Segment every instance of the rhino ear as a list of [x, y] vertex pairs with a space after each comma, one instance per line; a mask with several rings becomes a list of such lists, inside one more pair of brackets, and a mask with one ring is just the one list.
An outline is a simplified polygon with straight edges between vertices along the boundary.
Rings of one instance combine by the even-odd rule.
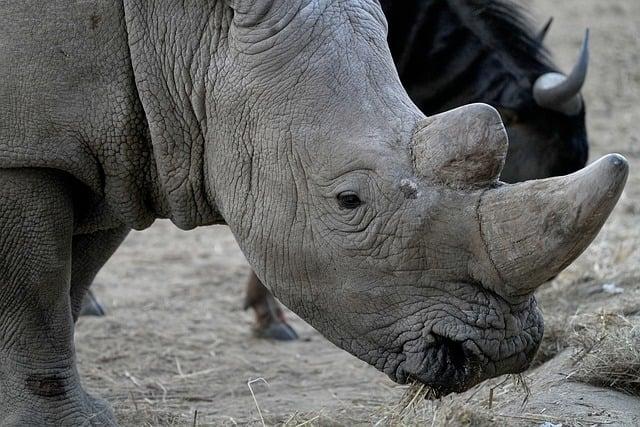
[[476, 188], [490, 186], [496, 182], [503, 168], [508, 146], [507, 134], [499, 114], [493, 107], [485, 104], [471, 104], [424, 119], [419, 125], [413, 139], [413, 152], [416, 171], [423, 177], [434, 182], [456, 188]]

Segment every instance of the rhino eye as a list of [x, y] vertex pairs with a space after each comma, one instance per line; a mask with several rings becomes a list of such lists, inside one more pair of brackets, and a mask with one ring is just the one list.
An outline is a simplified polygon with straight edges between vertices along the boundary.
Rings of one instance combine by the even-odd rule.
[[352, 192], [342, 192], [337, 197], [338, 203], [341, 209], [355, 209], [359, 207], [362, 203], [358, 195]]

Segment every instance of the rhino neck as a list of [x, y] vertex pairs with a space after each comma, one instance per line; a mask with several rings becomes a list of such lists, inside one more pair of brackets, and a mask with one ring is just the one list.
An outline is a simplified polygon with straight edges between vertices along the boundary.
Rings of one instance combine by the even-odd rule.
[[208, 122], [207, 117], [210, 113], [205, 107], [206, 83], [211, 77], [208, 73], [220, 38], [226, 31], [230, 17], [229, 12], [220, 2], [149, 2], [140, 0], [124, 1], [129, 48], [137, 92], [148, 124], [149, 137], [152, 148], [153, 178], [153, 192], [157, 193], [159, 202], [154, 208], [158, 216], [171, 219], [179, 228], [188, 229], [198, 226], [224, 222], [214, 202], [213, 190], [209, 186], [208, 173], [205, 157], [205, 142], [208, 138]]

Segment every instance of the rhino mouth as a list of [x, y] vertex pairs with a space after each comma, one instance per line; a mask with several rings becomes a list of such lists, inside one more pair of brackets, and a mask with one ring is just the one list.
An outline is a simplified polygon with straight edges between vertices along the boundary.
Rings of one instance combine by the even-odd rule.
[[432, 332], [428, 339], [429, 343], [422, 355], [422, 360], [419, 366], [410, 367], [406, 366], [397, 371], [395, 380], [401, 384], [416, 382], [427, 384], [438, 397], [454, 392], [461, 392], [482, 381], [483, 365], [481, 358], [469, 343], [457, 341]]
[[[404, 344], [402, 361], [390, 376], [395, 381], [401, 384], [416, 382], [428, 385], [436, 398], [455, 392], [462, 392], [487, 379], [509, 373], [518, 373], [527, 369], [536, 353], [542, 337], [542, 318], [533, 297], [516, 311], [512, 305], [504, 316], [513, 316], [521, 326], [504, 337], [506, 331], [482, 325], [472, 327], [455, 318], [450, 319], [449, 325], [458, 325], [458, 328], [445, 329], [431, 328], [421, 339]], [[505, 307], [506, 301], [490, 292], [486, 292], [491, 295], [492, 305]], [[465, 333], [450, 332], [464, 329]]]

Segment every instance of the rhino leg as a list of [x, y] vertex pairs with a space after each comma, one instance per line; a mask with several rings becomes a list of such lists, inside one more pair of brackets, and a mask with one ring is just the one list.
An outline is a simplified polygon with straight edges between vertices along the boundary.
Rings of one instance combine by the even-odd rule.
[[255, 311], [256, 323], [254, 327], [254, 333], [257, 337], [282, 341], [296, 340], [298, 336], [294, 329], [287, 323], [285, 315], [279, 303], [275, 298], [263, 284], [253, 271], [252, 272], [247, 284], [247, 288], [245, 300], [245, 310], [250, 307]]
[[104, 309], [89, 288], [93, 282], [98, 272], [119, 246], [131, 230], [127, 226], [122, 226], [111, 229], [103, 230], [89, 234], [78, 235], [73, 237], [72, 263], [71, 286], [70, 294], [74, 321], [80, 316], [88, 315], [99, 316], [104, 315]]
[[0, 426], [115, 425], [114, 418], [106, 405], [88, 395], [81, 387], [75, 359], [70, 293], [71, 258], [73, 227], [73, 206], [70, 188], [76, 183], [69, 178], [46, 170], [22, 169], [0, 169], [0, 331]]

